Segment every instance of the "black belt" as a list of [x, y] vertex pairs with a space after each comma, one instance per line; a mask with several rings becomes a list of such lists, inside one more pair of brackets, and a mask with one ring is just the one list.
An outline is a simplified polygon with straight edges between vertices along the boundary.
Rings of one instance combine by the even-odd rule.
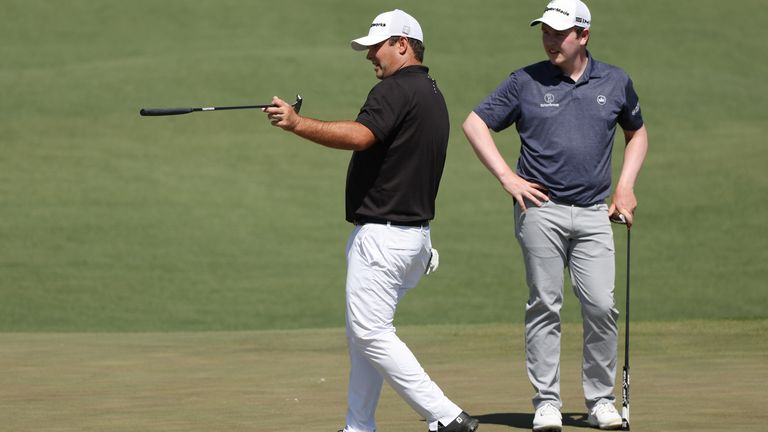
[[354, 220], [353, 223], [355, 225], [374, 224], [393, 225], [397, 226], [418, 227], [429, 227], [429, 220], [407, 221], [392, 221], [383, 219], [366, 217], [367, 218], [359, 218]]
[[591, 207], [606, 202], [602, 200], [592, 203], [587, 204], [574, 202], [566, 200], [562, 200], [558, 198], [553, 198], [550, 196], [549, 198], [551, 202], [560, 205], [572, 206], [576, 207], [585, 208]]

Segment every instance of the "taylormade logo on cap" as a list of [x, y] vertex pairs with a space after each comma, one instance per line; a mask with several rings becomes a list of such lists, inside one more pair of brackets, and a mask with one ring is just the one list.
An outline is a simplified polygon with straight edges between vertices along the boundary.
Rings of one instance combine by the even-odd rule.
[[556, 30], [566, 30], [576, 26], [584, 28], [590, 28], [591, 20], [591, 14], [586, 4], [579, 0], [553, 0], [547, 5], [541, 18], [532, 21], [530, 25], [533, 26], [540, 23], [546, 24]]
[[368, 35], [354, 40], [351, 43], [352, 48], [356, 50], [366, 50], [371, 46], [375, 45], [393, 36], [403, 36], [423, 42], [423, 34], [420, 25], [412, 16], [401, 10], [396, 9], [392, 11], [382, 13], [375, 18], [370, 26]]

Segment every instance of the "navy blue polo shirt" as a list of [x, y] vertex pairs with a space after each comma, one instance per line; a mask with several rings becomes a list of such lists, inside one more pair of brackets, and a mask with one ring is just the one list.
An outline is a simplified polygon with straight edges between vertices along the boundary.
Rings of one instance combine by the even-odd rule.
[[643, 123], [638, 97], [629, 76], [620, 68], [594, 60], [588, 53], [588, 67], [576, 83], [548, 60], [515, 71], [473, 110], [493, 131], [500, 132], [515, 123], [522, 142], [517, 166], [517, 174], [527, 180], [543, 185], [550, 190], [550, 198], [557, 202], [585, 206], [603, 202], [610, 194], [612, 146], [617, 123], [625, 130], [632, 131], [640, 129]]

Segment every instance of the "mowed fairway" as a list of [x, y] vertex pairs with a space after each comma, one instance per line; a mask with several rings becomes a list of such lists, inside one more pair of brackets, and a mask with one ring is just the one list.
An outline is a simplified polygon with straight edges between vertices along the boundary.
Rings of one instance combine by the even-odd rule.
[[[265, 104], [276, 94], [292, 100], [297, 92], [304, 96], [303, 114], [328, 119], [353, 119], [376, 78], [364, 54], [349, 49], [350, 38], [366, 32], [372, 17], [385, 8], [402, 7], [420, 18], [426, 33], [426, 63], [445, 94], [452, 117], [448, 159], [432, 228], [433, 242], [441, 252], [442, 271], [425, 280], [398, 311], [401, 324], [519, 322], [526, 297], [520, 252], [513, 236], [512, 202], [474, 155], [459, 127], [470, 110], [515, 68], [543, 59], [539, 30], [527, 26], [541, 12], [543, 1], [441, 1], [438, 7], [418, 1], [370, 3], [335, 0], [284, 2], [226, 0], [217, 2], [82, 0], [59, 2], [4, 0], [5, 25], [0, 26], [1, 85], [0, 220], [0, 331], [190, 331], [338, 327], [343, 319], [344, 243], [351, 227], [344, 220], [344, 180], [349, 154], [308, 143], [273, 127], [255, 109], [148, 118], [137, 115], [141, 107]], [[768, 250], [759, 239], [768, 216], [768, 178], [766, 174], [768, 113], [754, 105], [768, 97], [768, 65], [749, 56], [764, 49], [759, 37], [748, 37], [764, 7], [760, 1], [699, 2], [694, 9], [683, 2], [594, 0], [592, 52], [597, 58], [626, 67], [636, 83], [650, 135], [651, 149], [636, 189], [640, 204], [633, 239], [636, 319], [653, 320], [765, 318]], [[499, 145], [513, 163], [520, 143], [513, 129], [497, 135]], [[442, 313], [461, 302], [476, 312], [457, 317]], [[567, 321], [580, 319], [573, 302], [562, 311]], [[697, 23], [713, 23], [705, 40]], [[622, 257], [624, 235], [618, 229], [617, 249]], [[619, 139], [613, 161], [620, 165], [622, 144]]]
[[[248, 431], [335, 431], [344, 424], [347, 358], [342, 330], [325, 330], [189, 333], [0, 335], [0, 417], [5, 431], [165, 431], [169, 432]], [[763, 430], [767, 418], [763, 405], [768, 395], [764, 379], [768, 371], [768, 321], [724, 322], [648, 323], [635, 326], [632, 343], [631, 411], [632, 431], [685, 432], [739, 430]], [[481, 419], [481, 431], [530, 430], [530, 389], [524, 369], [520, 326], [474, 325], [406, 327], [399, 332], [422, 360], [428, 372], [454, 400]], [[565, 326], [562, 380], [565, 431], [583, 430], [587, 427], [581, 393], [579, 355], [580, 326]], [[386, 386], [377, 415], [381, 432], [426, 431], [425, 423]]]
[[[448, 394], [484, 422], [481, 431], [527, 430], [531, 423], [530, 388], [525, 374], [521, 330], [527, 291], [520, 252], [513, 235], [512, 202], [474, 155], [461, 132], [461, 123], [474, 106], [513, 70], [544, 58], [539, 30], [527, 25], [540, 14], [546, 0], [350, 1], [346, 0], [246, 1], [0, 0], [0, 267], [0, 431], [337, 431], [343, 423], [347, 366], [343, 328], [344, 243], [351, 227], [343, 220], [344, 182], [349, 154], [316, 146], [270, 126], [261, 112], [249, 110], [142, 119], [141, 107], [262, 104], [276, 94], [291, 101], [298, 92], [304, 97], [303, 114], [324, 119], [353, 119], [375, 79], [370, 63], [348, 47], [351, 38], [364, 34], [376, 13], [398, 7], [415, 15], [425, 29], [426, 64], [446, 97], [451, 115], [451, 142], [431, 235], [442, 264], [400, 303], [396, 322], [402, 335]], [[632, 431], [764, 430], [768, 420], [763, 404], [768, 400], [768, 250], [764, 233], [768, 214], [768, 109], [768, 62], [763, 61], [765, 3], [761, 0], [679, 2], [590, 0], [594, 23], [589, 47], [595, 58], [624, 67], [634, 80], [650, 135], [650, 151], [636, 188], [640, 204], [632, 237]], [[579, 371], [579, 307], [566, 287], [563, 383], [567, 431], [584, 428]], [[423, 431], [426, 425], [386, 387], [378, 413], [380, 432]], [[616, 226], [617, 300], [623, 314], [626, 232]], [[520, 143], [513, 128], [494, 137], [512, 164]], [[622, 164], [622, 139], [618, 137], [612, 162]]]

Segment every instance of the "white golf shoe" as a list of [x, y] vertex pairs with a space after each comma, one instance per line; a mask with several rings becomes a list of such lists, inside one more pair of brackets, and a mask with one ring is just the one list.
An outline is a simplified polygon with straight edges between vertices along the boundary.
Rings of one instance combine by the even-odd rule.
[[550, 403], [545, 403], [536, 410], [533, 422], [533, 432], [560, 432], [562, 429], [562, 416], [559, 409]]
[[598, 427], [599, 429], [610, 430], [620, 429], [622, 425], [622, 418], [612, 403], [600, 403], [595, 406], [590, 413], [587, 420], [590, 425]]

